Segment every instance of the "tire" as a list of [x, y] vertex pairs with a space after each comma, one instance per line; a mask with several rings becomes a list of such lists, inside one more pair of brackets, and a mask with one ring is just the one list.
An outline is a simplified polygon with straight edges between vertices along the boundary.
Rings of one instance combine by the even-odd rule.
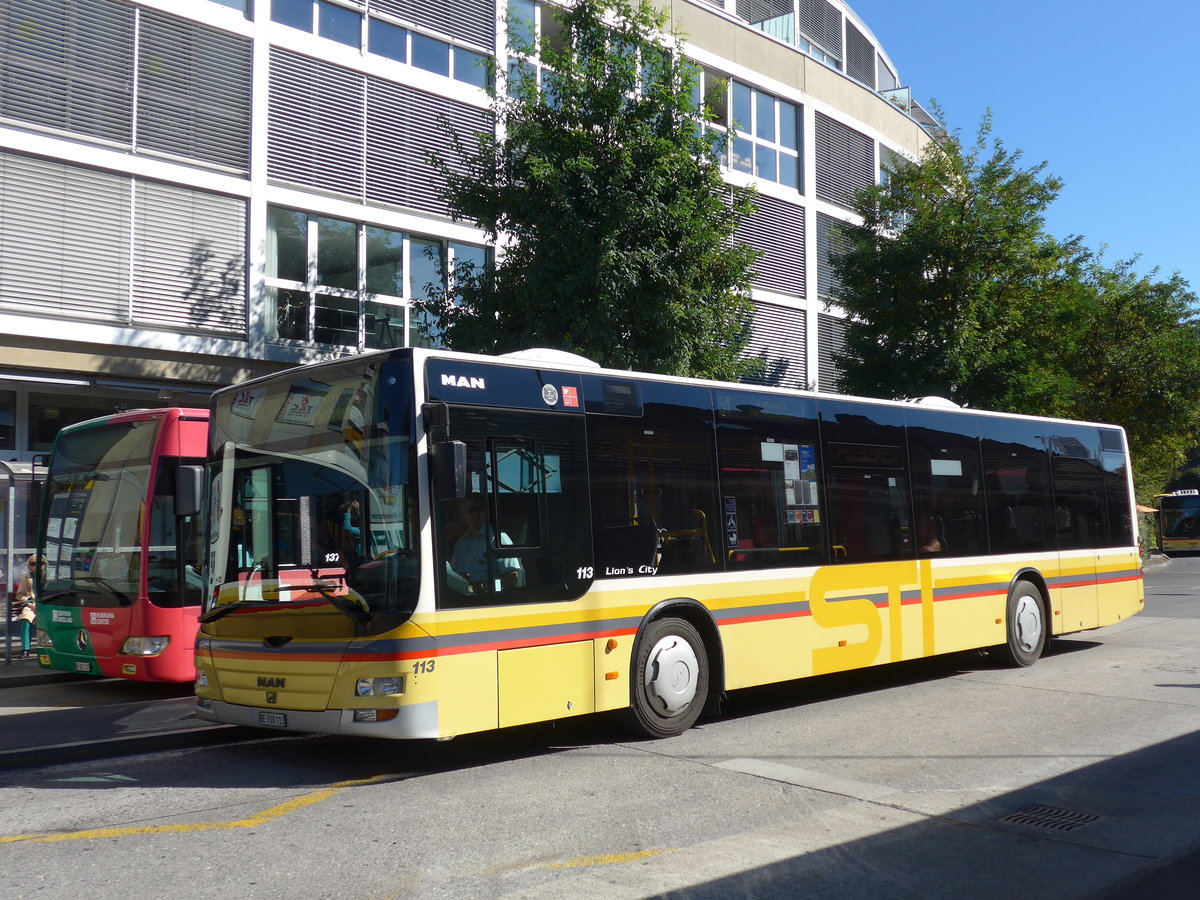
[[640, 637], [634, 659], [629, 724], [636, 733], [653, 738], [663, 738], [679, 735], [691, 727], [698, 718], [706, 702], [709, 682], [708, 662], [705, 645], [697, 630], [687, 621], [676, 618], [664, 618], [650, 623]]
[[1015, 584], [1009, 595], [1005, 618], [1007, 638], [1006, 644], [997, 648], [1001, 659], [1014, 667], [1027, 667], [1033, 665], [1041, 656], [1047, 644], [1048, 632], [1045, 600], [1040, 590], [1030, 582], [1022, 580]]

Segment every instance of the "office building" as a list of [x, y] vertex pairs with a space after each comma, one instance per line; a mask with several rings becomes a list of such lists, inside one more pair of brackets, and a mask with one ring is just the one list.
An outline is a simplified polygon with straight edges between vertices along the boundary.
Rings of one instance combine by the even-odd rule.
[[[490, 252], [480, 231], [450, 219], [428, 153], [456, 162], [446, 123], [463, 133], [491, 127], [484, 60], [504, 51], [504, 0], [371, 0], [0, 0], [0, 456], [23, 460], [47, 449], [60, 426], [118, 408], [205, 404], [212, 389], [294, 364], [428, 339], [409, 303], [438, 277], [437, 260], [481, 260]], [[834, 387], [840, 319], [825, 305], [833, 282], [827, 259], [832, 225], [848, 216], [853, 191], [881, 178], [897, 156], [918, 154], [933, 122], [910, 97], [895, 66], [864, 22], [841, 0], [672, 0], [668, 10], [707, 88], [724, 85], [728, 181], [757, 185], [759, 208], [739, 233], [763, 254], [754, 276], [755, 317], [750, 351], [767, 359], [765, 379], [796, 386]], [[540, 24], [544, 11], [531, 0], [508, 0], [524, 19]]]

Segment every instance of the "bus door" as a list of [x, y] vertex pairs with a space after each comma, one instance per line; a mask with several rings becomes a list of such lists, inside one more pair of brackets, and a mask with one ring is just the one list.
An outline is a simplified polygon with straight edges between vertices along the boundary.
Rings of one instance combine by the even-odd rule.
[[468, 470], [467, 496], [435, 496], [434, 534], [438, 606], [443, 609], [478, 609], [480, 626], [495, 627], [500, 646], [488, 666], [496, 675], [496, 707], [483, 704], [481, 683], [467, 696], [445, 698], [443, 716], [488, 716], [492, 728], [590, 712], [594, 707], [594, 648], [592, 639], [548, 643], [529, 630], [530, 646], [522, 646], [524, 606], [576, 600], [588, 589], [594, 576], [590, 532], [583, 416], [576, 414], [452, 407], [449, 411], [449, 432], [453, 440], [465, 444]]

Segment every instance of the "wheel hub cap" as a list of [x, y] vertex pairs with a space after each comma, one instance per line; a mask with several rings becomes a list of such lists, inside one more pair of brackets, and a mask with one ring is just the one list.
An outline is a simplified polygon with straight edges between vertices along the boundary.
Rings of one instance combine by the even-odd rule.
[[1042, 637], [1042, 624], [1041, 607], [1033, 597], [1023, 596], [1017, 602], [1015, 620], [1017, 642], [1024, 652], [1033, 652], [1040, 644]]
[[651, 704], [660, 715], [671, 716], [680, 713], [689, 705], [696, 695], [699, 664], [691, 645], [681, 637], [670, 635], [659, 640], [649, 654], [645, 677], [646, 692]]

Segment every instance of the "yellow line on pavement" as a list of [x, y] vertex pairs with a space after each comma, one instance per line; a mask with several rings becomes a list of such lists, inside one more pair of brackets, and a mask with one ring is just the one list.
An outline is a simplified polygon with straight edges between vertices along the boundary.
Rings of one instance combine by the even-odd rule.
[[182, 833], [258, 827], [268, 822], [329, 798], [341, 792], [347, 788], [382, 781], [386, 776], [381, 775], [369, 778], [344, 781], [325, 789], [297, 797], [269, 808], [251, 817], [232, 821], [145, 826], [134, 826], [103, 828], [52, 834], [37, 834], [0, 837], [0, 844], [22, 842], [52, 842], [173, 833]]
[[548, 864], [543, 867], [559, 869], [563, 868], [586, 867], [616, 864], [641, 860], [666, 852], [671, 852], [674, 848], [657, 849], [583, 857]]

